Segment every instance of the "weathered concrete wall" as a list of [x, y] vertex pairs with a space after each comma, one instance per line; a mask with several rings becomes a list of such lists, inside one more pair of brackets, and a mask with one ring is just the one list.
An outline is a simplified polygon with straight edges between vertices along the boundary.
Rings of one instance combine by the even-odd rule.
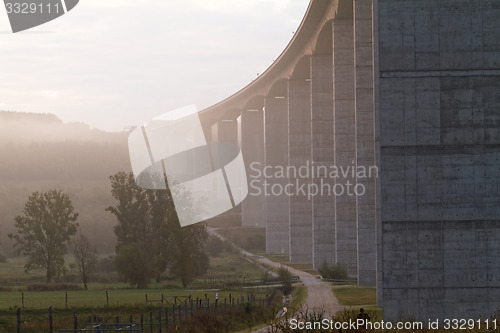
[[[311, 137], [311, 85], [310, 74], [297, 76], [288, 81], [289, 111], [288, 125], [289, 145], [288, 149], [289, 153], [289, 162], [290, 170], [297, 170], [296, 174], [290, 175], [289, 181], [295, 190], [289, 198], [290, 248], [290, 262], [312, 262], [313, 252], [312, 201], [307, 193], [297, 191], [302, 186], [307, 187], [312, 181], [312, 176], [308, 173], [299, 173], [301, 167], [308, 166], [312, 162]], [[310, 58], [306, 59], [309, 63]]]
[[[352, 14], [350, 18], [335, 18], [332, 29], [333, 41], [333, 64], [334, 86], [333, 102], [334, 126], [334, 142], [335, 162], [338, 167], [356, 166], [356, 140], [354, 66], [354, 30]], [[345, 266], [349, 275], [357, 275], [357, 219], [356, 196], [344, 194], [337, 196], [335, 201], [336, 221], [336, 250], [337, 262]], [[336, 183], [340, 183], [347, 187], [348, 183], [356, 185], [356, 179], [350, 175], [336, 179]]]
[[[286, 91], [276, 94], [267, 96], [265, 100], [265, 134], [266, 156], [266, 166], [274, 167], [279, 166], [287, 166], [289, 161], [288, 154], [288, 96]], [[289, 197], [284, 193], [280, 195], [270, 195], [266, 197], [266, 215], [267, 219], [266, 234], [266, 252], [275, 254], [288, 253], [290, 245], [289, 210]], [[288, 183], [288, 179], [271, 177], [267, 179], [269, 192], [272, 194], [272, 187], [275, 183], [278, 188], [282, 188]]]
[[[371, 0], [354, 0], [354, 48], [355, 70], [355, 94], [356, 116], [356, 151], [357, 167], [369, 169], [376, 165], [375, 156], [375, 119], [374, 96], [374, 72], [373, 49], [373, 4]], [[357, 184], [361, 185], [365, 193], [357, 198], [357, 229], [358, 237], [357, 241], [358, 265], [358, 284], [364, 286], [376, 286], [376, 201], [375, 197], [376, 173], [357, 176]]]
[[263, 192], [259, 194], [259, 190], [250, 187], [253, 183], [259, 189], [264, 181], [262, 170], [265, 165], [264, 128], [264, 113], [262, 108], [255, 109], [243, 110], [241, 114], [241, 146], [242, 152], [245, 162], [246, 171], [249, 184], [249, 194], [242, 203], [242, 226], [258, 226], [262, 227], [266, 226], [266, 215], [265, 196]]
[[500, 306], [500, 265], [498, 259], [500, 252], [500, 84], [500, 26], [497, 21], [500, 16], [500, 4], [496, 1], [409, 1], [379, 0], [378, 19], [379, 24], [381, 203], [381, 222], [379, 226], [382, 236], [381, 260], [384, 316], [388, 319], [411, 318], [422, 320], [429, 318], [476, 318], [488, 316]]
[[[311, 101], [312, 123], [312, 158], [316, 166], [329, 168], [334, 165], [334, 136], [333, 99], [333, 61], [332, 54], [314, 55], [311, 59]], [[335, 249], [335, 196], [331, 195], [317, 195], [312, 198], [313, 208], [313, 263], [315, 268], [318, 268], [325, 262], [331, 265], [335, 263], [336, 254]], [[321, 175], [313, 180], [316, 185], [321, 188], [323, 179], [323, 184], [333, 185], [334, 180], [328, 177]]]

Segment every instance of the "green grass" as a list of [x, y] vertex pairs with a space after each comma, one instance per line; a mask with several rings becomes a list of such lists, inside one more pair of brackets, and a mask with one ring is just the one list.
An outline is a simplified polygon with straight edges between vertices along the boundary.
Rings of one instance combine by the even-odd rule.
[[290, 305], [288, 306], [292, 309], [296, 309], [298, 310], [305, 302], [308, 296], [307, 287], [303, 285], [299, 286], [295, 286], [292, 293], [292, 301]]
[[[205, 276], [197, 279], [190, 284], [187, 289], [183, 289], [179, 279], [164, 280], [159, 283], [150, 282], [148, 289], [140, 290], [134, 289], [124, 282], [90, 282], [88, 291], [80, 290], [68, 291], [68, 307], [99, 307], [106, 306], [106, 289], [109, 296], [109, 306], [116, 306], [145, 304], [145, 294], [152, 298], [160, 299], [162, 293], [167, 296], [181, 296], [204, 297], [205, 293], [210, 297], [215, 298], [215, 291], [189, 291], [193, 289], [200, 289], [223, 288], [228, 290], [219, 291], [219, 299], [222, 300], [232, 292], [234, 297], [239, 290], [245, 296], [247, 291], [241, 291], [240, 287], [247, 281], [260, 279], [263, 274], [259, 268], [236, 253], [223, 252], [219, 256], [210, 258], [210, 267]], [[4, 263], [0, 263], [0, 286], [4, 286], [4, 291], [0, 291], [0, 309], [7, 309], [22, 306], [22, 292], [24, 292], [25, 308], [40, 309], [47, 308], [51, 305], [56, 308], [65, 308], [65, 291], [27, 291], [27, 285], [34, 284], [44, 284], [45, 278], [43, 270], [32, 271], [27, 275], [24, 271], [25, 258], [13, 258]], [[217, 284], [222, 280], [232, 282], [224, 285]], [[215, 280], [215, 285], [209, 282]], [[81, 283], [76, 283], [78, 285], [83, 287]]]
[[[126, 306], [146, 306], [145, 294], [147, 294], [149, 300], [160, 300], [162, 294], [173, 301], [173, 296], [187, 296], [191, 295], [192, 298], [204, 298], [206, 293], [208, 298], [215, 299], [215, 295], [217, 291], [197, 291], [186, 289], [167, 289], [163, 290], [155, 289], [122, 289], [116, 290], [108, 291], [109, 301], [109, 306], [113, 307]], [[60, 309], [65, 309], [65, 291], [48, 291], [46, 292], [24, 292], [25, 306], [26, 309], [46, 309], [50, 306]], [[93, 290], [85, 291], [68, 291], [68, 308], [81, 308], [106, 307], [106, 292], [101, 290]], [[21, 292], [0, 292], [0, 309], [10, 309], [22, 306], [22, 296]], [[247, 292], [255, 293], [259, 297], [263, 297], [271, 291], [264, 289], [258, 289], [244, 290], [239, 288], [234, 290], [218, 291], [219, 302], [223, 302], [224, 298], [229, 299], [230, 292], [233, 298], [244, 296], [246, 299]], [[162, 303], [156, 302], [148, 304], [158, 305]]]
[[354, 286], [352, 287], [333, 288], [333, 292], [340, 304], [345, 305], [376, 305], [376, 288], [364, 287], [360, 287]]
[[216, 276], [233, 275], [241, 278], [246, 277], [247, 280], [258, 279], [262, 277], [263, 272], [255, 265], [244, 259], [241, 255], [234, 253], [223, 253], [225, 254], [215, 257], [210, 257], [210, 267], [206, 274], [207, 277]]
[[265, 228], [253, 227], [239, 227], [235, 228], [218, 229], [217, 233], [245, 250], [254, 253], [261, 252], [265, 252]]
[[259, 253], [259, 255], [261, 255], [272, 261], [276, 262], [283, 263], [289, 262], [289, 256], [285, 254], [273, 254]]

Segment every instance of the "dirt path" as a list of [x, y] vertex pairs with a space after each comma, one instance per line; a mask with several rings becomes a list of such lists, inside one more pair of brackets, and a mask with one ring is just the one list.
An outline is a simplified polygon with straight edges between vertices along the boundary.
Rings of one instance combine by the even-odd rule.
[[[308, 294], [307, 300], [303, 306], [303, 309], [310, 309], [308, 310], [320, 309], [324, 311], [327, 317], [331, 317], [336, 313], [343, 310], [345, 308], [339, 304], [332, 291], [332, 285], [329, 283], [317, 278], [311, 274], [286, 266], [293, 275], [299, 276], [301, 280], [307, 288]], [[242, 249], [239, 249], [241, 253], [261, 263], [278, 268], [281, 264], [270, 260], [264, 257], [253, 254]], [[216, 233], [216, 230], [212, 228], [207, 228], [209, 232], [223, 239], [223, 237]]]
[[[311, 274], [286, 266], [293, 275], [299, 276], [301, 280], [307, 288], [308, 294], [307, 300], [302, 309], [306, 309], [312, 310], [316, 309], [325, 311], [325, 314], [330, 317], [345, 308], [339, 304], [332, 291], [332, 284], [317, 278]], [[277, 268], [281, 266], [281, 264], [260, 256], [256, 256], [246, 251], [242, 250], [242, 253], [248, 256], [253, 256], [254, 259], [260, 262]]]

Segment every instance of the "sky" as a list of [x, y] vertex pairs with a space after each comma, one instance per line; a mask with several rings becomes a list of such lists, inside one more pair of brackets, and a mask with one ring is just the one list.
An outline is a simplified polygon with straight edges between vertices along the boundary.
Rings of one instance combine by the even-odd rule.
[[308, 0], [80, 0], [79, 4], [68, 13], [46, 24], [15, 34], [11, 32], [6, 11], [0, 7], [0, 110], [55, 114], [65, 122], [83, 122], [94, 128], [110, 131], [121, 131], [124, 127], [138, 125], [160, 114], [194, 103], [200, 110], [220, 101], [244, 87], [270, 66], [288, 44], [303, 18], [308, 5]]

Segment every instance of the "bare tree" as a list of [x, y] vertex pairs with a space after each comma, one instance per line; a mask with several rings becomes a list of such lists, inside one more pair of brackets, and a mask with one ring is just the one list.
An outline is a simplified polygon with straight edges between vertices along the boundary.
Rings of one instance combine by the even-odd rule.
[[83, 234], [79, 233], [74, 238], [72, 244], [72, 251], [76, 259], [76, 263], [80, 272], [84, 286], [85, 290], [88, 290], [87, 283], [89, 274], [94, 267], [97, 261], [97, 253], [96, 249], [90, 242]]

